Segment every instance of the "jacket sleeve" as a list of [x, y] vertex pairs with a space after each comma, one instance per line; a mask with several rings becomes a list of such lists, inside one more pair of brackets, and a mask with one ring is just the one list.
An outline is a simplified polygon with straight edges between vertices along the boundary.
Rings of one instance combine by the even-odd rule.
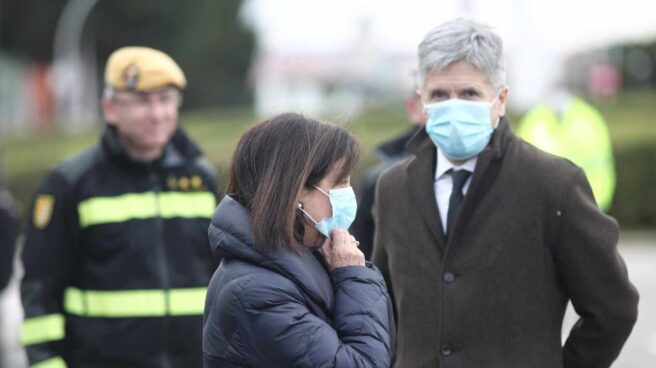
[[65, 334], [65, 320], [63, 308], [63, 299], [65, 287], [69, 284], [73, 260], [76, 254], [77, 230], [77, 212], [73, 207], [70, 196], [70, 187], [63, 178], [55, 173], [51, 173], [46, 179], [35, 195], [27, 227], [22, 259], [25, 269], [25, 273], [21, 288], [22, 299], [25, 313], [25, 320], [23, 326], [21, 340], [27, 351], [30, 365], [37, 364], [52, 367], [66, 367], [62, 357], [63, 341]]
[[337, 368], [378, 367], [389, 367], [394, 337], [394, 330], [389, 301], [383, 279], [375, 268], [365, 267], [344, 267], [334, 270], [331, 274], [335, 295], [334, 313], [332, 326], [311, 313], [297, 288], [288, 280], [281, 287], [280, 280], [260, 278], [245, 290], [245, 294], [240, 299], [253, 343], [269, 366], [284, 367], [333, 367]]
[[0, 190], [0, 292], [4, 289], [10, 281], [12, 274], [14, 257], [16, 245], [16, 240], [18, 233], [18, 224], [15, 207], [14, 200], [7, 192]]
[[591, 188], [580, 169], [562, 203], [561, 219], [560, 238], [556, 247], [555, 256], [561, 279], [576, 311], [580, 318], [572, 329], [564, 346], [563, 360], [565, 368], [586, 367], [609, 367], [619, 354], [637, 319], [638, 293], [628, 278], [626, 266], [617, 250], [619, 229], [615, 220], [601, 212], [595, 203]]

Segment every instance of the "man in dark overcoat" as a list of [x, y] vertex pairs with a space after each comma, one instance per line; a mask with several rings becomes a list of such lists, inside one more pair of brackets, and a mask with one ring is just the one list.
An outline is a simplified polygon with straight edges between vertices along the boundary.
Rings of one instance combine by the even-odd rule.
[[[377, 219], [373, 261], [382, 271], [394, 300], [398, 333], [394, 367], [489, 368], [607, 368], [617, 358], [636, 321], [638, 294], [628, 278], [627, 269], [617, 250], [619, 229], [616, 221], [599, 210], [583, 170], [567, 160], [544, 153], [514, 136], [505, 113], [510, 88], [506, 85], [502, 40], [488, 26], [458, 18], [432, 29], [419, 46], [418, 86], [427, 117], [426, 128], [418, 132], [407, 144], [412, 156], [383, 173], [378, 183], [376, 213]], [[562, 344], [561, 337], [563, 315], [570, 300], [579, 317]]]

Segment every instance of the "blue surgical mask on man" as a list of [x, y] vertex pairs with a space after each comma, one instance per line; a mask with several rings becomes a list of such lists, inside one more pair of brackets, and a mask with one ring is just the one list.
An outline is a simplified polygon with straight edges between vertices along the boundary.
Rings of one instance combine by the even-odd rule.
[[352, 186], [330, 190], [328, 194], [318, 187], [315, 186], [316, 189], [328, 197], [332, 208], [332, 216], [318, 222], [303, 209], [301, 209], [315, 224], [315, 228], [321, 233], [327, 237], [329, 237], [333, 229], [342, 229], [347, 230], [351, 225], [355, 218], [357, 207], [356, 197]]
[[428, 120], [425, 127], [427, 133], [436, 146], [449, 158], [459, 160], [467, 159], [480, 153], [489, 143], [493, 130], [490, 119], [491, 108], [498, 95], [490, 102], [473, 101], [458, 99], [453, 99], [424, 105], [428, 115]]

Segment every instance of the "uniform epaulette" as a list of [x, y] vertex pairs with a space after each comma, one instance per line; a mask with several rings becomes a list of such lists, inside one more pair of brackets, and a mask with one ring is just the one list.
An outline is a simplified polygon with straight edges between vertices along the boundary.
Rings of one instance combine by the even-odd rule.
[[198, 156], [194, 161], [194, 163], [200, 167], [204, 172], [207, 175], [216, 180], [217, 176], [215, 167], [208, 159], [203, 156]]
[[74, 183], [86, 172], [94, 167], [94, 165], [102, 155], [101, 150], [97, 147], [93, 147], [65, 160], [53, 170], [62, 176], [70, 183]]

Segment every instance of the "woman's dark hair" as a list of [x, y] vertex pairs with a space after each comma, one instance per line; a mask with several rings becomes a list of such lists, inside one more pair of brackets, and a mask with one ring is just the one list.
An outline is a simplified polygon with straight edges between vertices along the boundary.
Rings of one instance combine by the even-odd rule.
[[303, 235], [303, 220], [298, 209], [298, 199], [302, 188], [318, 184], [339, 161], [339, 175], [335, 178], [337, 183], [347, 177], [359, 160], [360, 154], [359, 145], [353, 136], [343, 128], [332, 124], [321, 122], [293, 113], [284, 113], [262, 122], [248, 129], [242, 136], [234, 153], [228, 190], [249, 210], [256, 248], [263, 252], [284, 248], [297, 251]]

